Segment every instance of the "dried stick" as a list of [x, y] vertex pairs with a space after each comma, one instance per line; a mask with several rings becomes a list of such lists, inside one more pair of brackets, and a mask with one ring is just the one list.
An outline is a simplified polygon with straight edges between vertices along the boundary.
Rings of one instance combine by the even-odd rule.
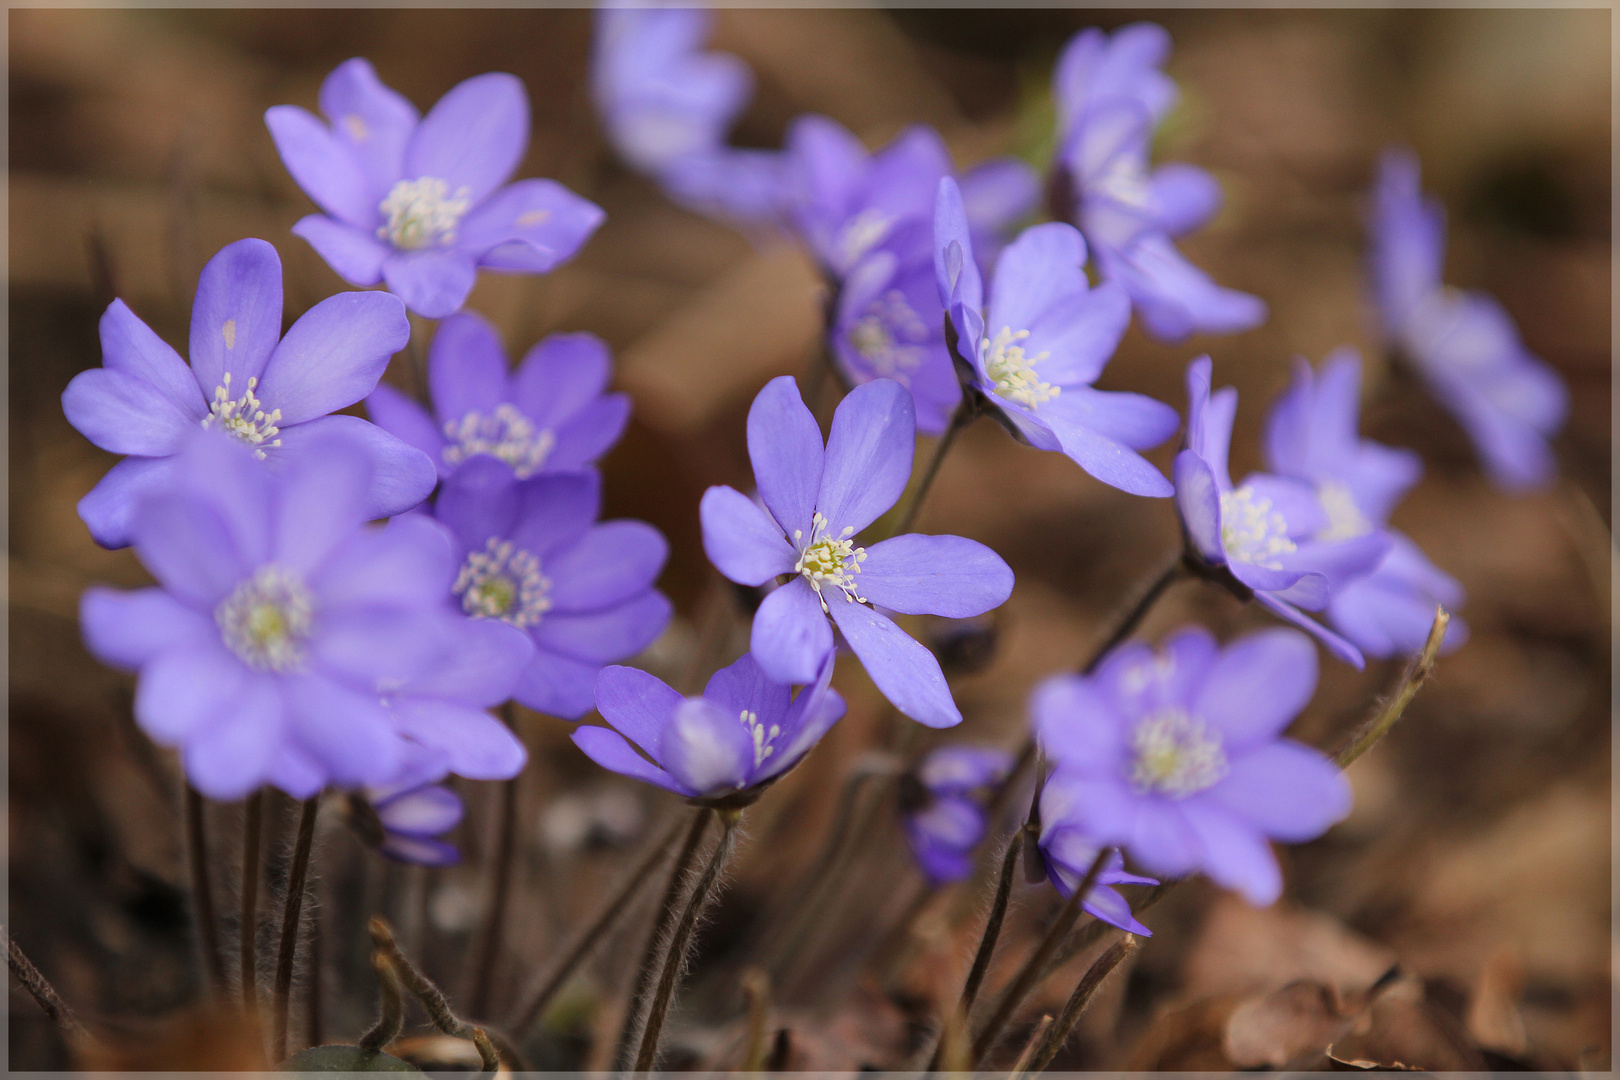
[[223, 992], [225, 980], [223, 955], [221, 951], [209, 867], [208, 848], [203, 798], [188, 782], [184, 792], [186, 831], [190, 885], [199, 944], [211, 993], [217, 995]]
[[76, 1037], [84, 1035], [85, 1031], [71, 1010], [62, 1000], [52, 985], [38, 970], [7, 931], [0, 927], [0, 939], [4, 940], [9, 968], [12, 974], [29, 993], [55, 1025], [67, 1036]]
[[581, 932], [562, 960], [551, 970], [543, 972], [508, 1026], [517, 1038], [522, 1039], [534, 1023], [540, 1019], [546, 1006], [601, 939], [613, 925], [660, 863], [665, 859], [685, 825], [677, 819], [655, 843], [651, 844], [642, 859], [619, 886], [608, 903], [602, 907], [596, 919]]
[[319, 793], [303, 801], [295, 845], [286, 888], [277, 967], [273, 991], [272, 1062], [278, 1063], [285, 1059], [288, 1037], [289, 1002], [306, 885], [320, 798]]
[[703, 910], [716, 895], [721, 874], [734, 849], [740, 811], [722, 811], [721, 816], [724, 829], [702, 875], [692, 889], [671, 938], [636, 1056], [634, 1071], [644, 1073], [652, 1069], [656, 1061], [662, 1029], [676, 986], [688, 960], [688, 951], [694, 929]]
[[1063, 1046], [1102, 983], [1125, 958], [1138, 949], [1140, 943], [1134, 935], [1126, 933], [1094, 962], [1082, 976], [1058, 1017], [1026, 1065], [1029, 1072], [1041, 1072], [1045, 1070]]

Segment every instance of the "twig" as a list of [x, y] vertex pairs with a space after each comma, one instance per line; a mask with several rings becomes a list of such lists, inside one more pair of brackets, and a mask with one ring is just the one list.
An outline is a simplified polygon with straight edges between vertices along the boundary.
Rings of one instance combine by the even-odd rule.
[[245, 805], [243, 832], [243, 849], [239, 927], [239, 981], [243, 1009], [251, 1012], [257, 1009], [257, 941], [258, 919], [257, 908], [264, 794], [262, 789], [250, 796]]
[[1100, 850], [1036, 951], [1027, 960], [1009, 987], [1003, 994], [990, 1018], [974, 1041], [972, 1057], [976, 1067], [981, 1068], [998, 1041], [1006, 1024], [1027, 995], [1038, 983], [1045, 973], [1045, 965], [1073, 928], [1081, 913], [1084, 899], [1091, 889], [1112, 849], [1105, 847]]
[[190, 884], [199, 943], [211, 992], [216, 995], [223, 992], [225, 980], [223, 955], [221, 951], [210, 875], [204, 806], [201, 794], [188, 783], [184, 791], [186, 831]]
[[664, 956], [664, 961], [636, 1057], [634, 1072], [645, 1073], [652, 1069], [656, 1061], [663, 1026], [677, 984], [688, 959], [688, 951], [694, 929], [703, 910], [716, 895], [720, 876], [733, 851], [741, 810], [721, 811], [722, 833], [703, 873], [691, 891]]
[[289, 1002], [306, 885], [320, 798], [319, 793], [303, 801], [296, 840], [286, 888], [277, 967], [273, 991], [272, 1062], [278, 1063], [285, 1059], [288, 1037]]
[[8, 932], [0, 927], [0, 936], [4, 941], [7, 953], [8, 966], [12, 974], [29, 993], [55, 1025], [66, 1035], [76, 1037], [81, 1036], [86, 1032], [71, 1010], [62, 1000], [52, 985], [39, 971]]
[[540, 1019], [546, 1006], [640, 891], [642, 885], [667, 855], [686, 825], [678, 819], [647, 851], [641, 860], [621, 884], [593, 922], [582, 931], [564, 957], [554, 968], [543, 973], [531, 992], [525, 996], [523, 1005], [514, 1013], [516, 1019], [508, 1027], [520, 1039], [525, 1036], [533, 1024]]
[[714, 812], [712, 808], [703, 807], [692, 819], [681, 849], [675, 861], [643, 952], [615, 1054], [616, 1067], [626, 1067], [647, 1000], [657, 976], [657, 961], [661, 947], [679, 912], [678, 905], [687, 877]]
[[1039, 1048], [1028, 1063], [1028, 1071], [1037, 1073], [1045, 1070], [1063, 1046], [1102, 983], [1122, 961], [1139, 947], [1139, 941], [1134, 935], [1126, 933], [1094, 962], [1082, 976], [1055, 1023], [1047, 1033]]

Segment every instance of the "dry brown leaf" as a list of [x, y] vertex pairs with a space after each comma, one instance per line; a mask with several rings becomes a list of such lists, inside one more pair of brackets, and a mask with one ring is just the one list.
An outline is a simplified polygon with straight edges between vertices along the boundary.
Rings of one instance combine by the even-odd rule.
[[1468, 1032], [1479, 1046], [1508, 1055], [1521, 1055], [1527, 1047], [1526, 1030], [1517, 1006], [1524, 984], [1523, 964], [1516, 949], [1510, 944], [1503, 946], [1490, 955], [1484, 963], [1470, 1003], [1467, 1018]]
[[1187, 957], [1183, 985], [1190, 996], [1202, 996], [1273, 988], [1300, 981], [1315, 981], [1346, 992], [1365, 990], [1394, 965], [1397, 956], [1390, 950], [1357, 934], [1329, 915], [1280, 905], [1262, 909], [1253, 907], [1234, 895], [1222, 894], [1213, 904], [1202, 933]]
[[1247, 999], [1234, 1010], [1226, 1023], [1222, 1043], [1224, 1054], [1240, 1069], [1267, 1065], [1279, 1069], [1303, 1053], [1323, 1050], [1348, 1028], [1353, 1014], [1332, 987], [1320, 983], [1300, 981], [1264, 995]]

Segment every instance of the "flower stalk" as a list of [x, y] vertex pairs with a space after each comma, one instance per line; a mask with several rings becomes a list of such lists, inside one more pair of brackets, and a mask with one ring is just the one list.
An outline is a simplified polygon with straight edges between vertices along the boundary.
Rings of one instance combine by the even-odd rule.
[[257, 958], [258, 902], [264, 793], [262, 788], [249, 797], [245, 805], [243, 831], [243, 850], [239, 918], [239, 980], [242, 1006], [247, 1012], [257, 1009]]
[[273, 992], [272, 1048], [271, 1061], [278, 1063], [287, 1057], [289, 1007], [296, 952], [320, 798], [319, 793], [302, 802], [298, 829], [286, 889], [278, 959]]
[[209, 868], [208, 845], [203, 798], [195, 788], [187, 783], [184, 796], [185, 806], [186, 836], [190, 884], [199, 945], [211, 993], [217, 996], [223, 992], [225, 981], [223, 955], [221, 951]]
[[[480, 949], [474, 962], [471, 984], [470, 1007], [474, 1015], [487, 1015], [494, 982], [495, 970], [498, 964], [511, 887], [512, 868], [515, 855], [517, 824], [518, 776], [500, 783], [496, 841], [490, 906]], [[502, 716], [509, 730], [515, 727], [516, 707], [510, 702], [503, 707]]]
[[939, 439], [923, 475], [894, 528], [893, 535], [901, 535], [910, 531], [946, 457], [960, 432], [976, 418], [978, 411], [975, 396], [965, 392], [961, 402], [953, 414], [950, 423]]
[[1080, 979], [1056, 1021], [1044, 1030], [1044, 1038], [1031, 1039], [1031, 1047], [1040, 1044], [1026, 1064], [1027, 1071], [1037, 1073], [1045, 1070], [1065, 1043], [1102, 983], [1124, 959], [1136, 951], [1141, 943], [1135, 935], [1126, 933], [1095, 961]]

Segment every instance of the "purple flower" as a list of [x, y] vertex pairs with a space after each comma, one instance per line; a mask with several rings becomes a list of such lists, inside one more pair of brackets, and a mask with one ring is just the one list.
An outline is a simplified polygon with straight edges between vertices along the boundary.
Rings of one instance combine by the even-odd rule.
[[957, 351], [965, 366], [964, 375], [1029, 443], [1041, 449], [1060, 450], [1094, 477], [1132, 494], [1166, 497], [1174, 491], [1163, 475], [1137, 452], [1165, 441], [1179, 425], [1179, 416], [1169, 406], [1140, 394], [1097, 391], [1091, 385], [1112, 355], [1129, 322], [1129, 300], [1115, 283], [1090, 289], [1083, 269], [1087, 247], [1078, 230], [1059, 222], [1030, 227], [998, 257], [988, 309], [958, 185], [948, 177], [939, 182], [934, 233], [936, 285], [957, 333]]
[[532, 638], [534, 652], [511, 694], [515, 700], [540, 712], [575, 720], [591, 709], [596, 675], [604, 664], [628, 658], [648, 646], [668, 623], [672, 605], [653, 587], [667, 556], [667, 544], [657, 530], [642, 522], [621, 520], [598, 523], [601, 479], [594, 471], [546, 473], [521, 481], [510, 465], [490, 455], [473, 456], [444, 482], [433, 513], [453, 533], [456, 571], [452, 588], [456, 603], [469, 618], [505, 624], [500, 630]]
[[963, 618], [997, 607], [1010, 595], [1014, 577], [1004, 561], [984, 545], [958, 536], [900, 535], [863, 549], [854, 538], [896, 502], [910, 478], [915, 441], [912, 397], [892, 380], [876, 380], [853, 389], [838, 406], [825, 447], [816, 420], [803, 403], [792, 376], [771, 380], [755, 399], [748, 418], [748, 446], [760, 495], [768, 512], [732, 487], [709, 487], [701, 503], [704, 547], [711, 561], [729, 580], [757, 587], [785, 574], [790, 579], [765, 598], [754, 618], [750, 647], [758, 664], [773, 679], [798, 685], [815, 679], [834, 643], [830, 619], [860, 659], [879, 690], [903, 713], [929, 726], [947, 727], [961, 720], [935, 656], [878, 610]]
[[[1042, 820], [1039, 849], [1049, 880], [1065, 899], [1070, 897], [1088, 872], [1100, 849], [1084, 828], [1073, 820], [1073, 809], [1067, 785], [1049, 783], [1042, 788], [1041, 801]], [[1109, 854], [1081, 907], [1097, 919], [1134, 934], [1150, 937], [1152, 932], [1133, 917], [1128, 900], [1111, 886], [1122, 884], [1158, 885], [1158, 879], [1131, 874], [1125, 871], [1123, 855], [1116, 849]]]
[[[1274, 473], [1313, 484], [1327, 523], [1316, 540], [1349, 539], [1380, 531], [1391, 539], [1389, 551], [1370, 573], [1346, 582], [1334, 590], [1326, 608], [1330, 622], [1365, 653], [1378, 657], [1421, 652], [1439, 604], [1454, 611], [1465, 598], [1460, 585], [1428, 560], [1411, 540], [1386, 524], [1392, 508], [1422, 473], [1418, 455], [1359, 438], [1360, 356], [1347, 346], [1330, 354], [1318, 376], [1304, 359], [1296, 360], [1294, 382], [1273, 407], [1267, 423], [1265, 444], [1267, 463]], [[1457, 648], [1467, 636], [1466, 624], [1454, 618], [1448, 628], [1445, 649]]]
[[444, 479], [461, 464], [478, 454], [496, 457], [510, 465], [519, 479], [547, 472], [574, 471], [591, 464], [617, 441], [629, 419], [630, 403], [627, 395], [605, 393], [612, 372], [607, 346], [591, 333], [552, 334], [531, 348], [515, 371], [508, 373], [506, 355], [496, 331], [478, 315], [463, 311], [440, 323], [429, 350], [428, 367], [432, 414], [403, 393], [383, 383], [366, 399], [369, 412], [378, 425], [430, 456]]
[[592, 71], [593, 95], [615, 149], [632, 167], [659, 180], [673, 199], [692, 209], [745, 223], [768, 221], [778, 214], [782, 195], [782, 156], [775, 152], [736, 149], [726, 145], [727, 132], [752, 93], [753, 75], [741, 60], [727, 53], [698, 51], [709, 32], [713, 14], [703, 9], [600, 7], [597, 12]]
[[224, 247], [202, 269], [192, 313], [189, 366], [119, 299], [110, 304], [100, 323], [104, 366], [78, 373], [62, 394], [64, 414], [77, 430], [100, 448], [126, 456], [79, 502], [78, 511], [97, 543], [115, 549], [131, 543], [133, 509], [140, 495], [168, 485], [175, 456], [193, 433], [202, 428], [225, 430], [252, 448], [254, 457], [275, 468], [303, 453], [309, 442], [340, 431], [364, 446], [371, 465], [371, 485], [361, 509], [367, 519], [397, 514], [419, 503], [433, 488], [432, 467], [419, 452], [356, 416], [328, 415], [360, 400], [375, 387], [391, 356], [408, 342], [409, 323], [398, 299], [382, 294], [343, 292], [312, 307], [281, 337], [282, 303], [281, 266], [274, 248], [263, 240], [245, 239]]
[[1093, 676], [1061, 675], [1039, 686], [1031, 706], [1040, 744], [1056, 766], [1043, 793], [1043, 820], [1072, 822], [1097, 844], [1123, 847], [1149, 871], [1172, 878], [1201, 870], [1219, 884], [1242, 892], [1253, 904], [1270, 904], [1281, 893], [1281, 875], [1266, 838], [1292, 843], [1313, 839], [1349, 813], [1350, 788], [1338, 769], [1318, 751], [1279, 736], [1312, 695], [1317, 677], [1316, 657], [1308, 639], [1292, 630], [1272, 629], [1250, 634], [1222, 650], [1202, 629], [1190, 628], [1175, 634], [1157, 654], [1142, 644], [1130, 644], [1116, 651]]
[[995, 748], [961, 745], [940, 747], [923, 758], [914, 775], [915, 783], [902, 788], [902, 823], [915, 858], [930, 884], [936, 886], [966, 879], [973, 870], [972, 853], [984, 835], [988, 824], [986, 810], [981, 800], [984, 790], [1001, 781], [1012, 768], [1013, 755]]
[[770, 679], [750, 654], [714, 674], [700, 697], [684, 698], [656, 677], [637, 669], [617, 666], [603, 668], [596, 682], [596, 707], [613, 727], [581, 726], [571, 738], [590, 758], [605, 768], [695, 799], [713, 800], [740, 797], [746, 801], [799, 762], [845, 712], [844, 700], [828, 687], [833, 665], [832, 656], [826, 658], [812, 683], [792, 697], [790, 685]]
[[1418, 162], [1408, 151], [1388, 150], [1383, 157], [1375, 193], [1372, 226], [1372, 276], [1378, 312], [1388, 343], [1413, 364], [1438, 399], [1454, 414], [1470, 436], [1492, 480], [1503, 489], [1521, 490], [1545, 486], [1556, 474], [1557, 462], [1547, 441], [1561, 429], [1568, 410], [1567, 389], [1557, 374], [1524, 346], [1510, 317], [1493, 298], [1478, 292], [1464, 292], [1441, 285], [1445, 235], [1444, 211], [1436, 201], [1422, 197]]
[[529, 105], [522, 82], [508, 73], [483, 74], [456, 85], [422, 119], [408, 100], [382, 84], [370, 63], [357, 57], [338, 66], [321, 85], [320, 106], [330, 126], [296, 105], [274, 106], [264, 116], [283, 162], [297, 183], [324, 212], [303, 218], [293, 227], [347, 282], [362, 287], [383, 282], [414, 311], [432, 319], [446, 316], [462, 307], [480, 267], [501, 272], [546, 273], [572, 256], [604, 219], [601, 209], [552, 180], [531, 179], [505, 184], [523, 158], [529, 135]]
[[[366, 451], [345, 436], [326, 436], [279, 473], [261, 468], [248, 450], [219, 433], [198, 433], [176, 460], [166, 485], [138, 500], [130, 529], [136, 553], [160, 584], [130, 593], [91, 588], [81, 602], [81, 625], [91, 652], [113, 666], [140, 672], [134, 710], [141, 727], [160, 744], [179, 747], [187, 777], [212, 798], [237, 799], [267, 782], [303, 799], [330, 783], [350, 788], [392, 781], [414, 742], [381, 698], [384, 688], [431, 683], [453, 658], [454, 622], [444, 609], [454, 564], [445, 532], [421, 515], [407, 515], [383, 527], [363, 528], [373, 469]], [[481, 721], [446, 711], [435, 742], [488, 741]]]
[[1314, 484], [1290, 477], [1261, 473], [1251, 474], [1240, 487], [1232, 484], [1228, 469], [1228, 452], [1237, 403], [1237, 391], [1229, 386], [1211, 395], [1209, 357], [1199, 357], [1188, 368], [1189, 413], [1185, 448], [1177, 456], [1174, 470], [1177, 499], [1190, 554], [1207, 568], [1228, 570], [1240, 587], [1252, 590], [1255, 599], [1281, 617], [1313, 633], [1338, 657], [1361, 669], [1365, 662], [1358, 649], [1299, 610], [1323, 610], [1334, 592], [1350, 580], [1370, 572], [1388, 553], [1392, 542], [1383, 529], [1341, 536]]
[[395, 861], [428, 866], [446, 866], [460, 862], [457, 848], [437, 838], [452, 830], [463, 817], [464, 807], [457, 794], [435, 782], [444, 778], [445, 770], [437, 756], [424, 750], [410, 755], [400, 774], [391, 783], [368, 787], [350, 797], [351, 818], [365, 841]]
[[1178, 252], [1171, 239], [1204, 225], [1220, 206], [1220, 185], [1204, 169], [1177, 163], [1149, 172], [1152, 132], [1176, 99], [1175, 83], [1158, 70], [1170, 51], [1170, 36], [1158, 25], [1137, 22], [1108, 35], [1093, 27], [1072, 38], [1054, 70], [1054, 96], [1059, 112], [1058, 186], [1062, 213], [1071, 216], [1083, 231], [1105, 279], [1123, 285], [1151, 334], [1165, 341], [1176, 342], [1195, 332], [1232, 333], [1263, 323], [1267, 308], [1257, 297], [1220, 287]]

